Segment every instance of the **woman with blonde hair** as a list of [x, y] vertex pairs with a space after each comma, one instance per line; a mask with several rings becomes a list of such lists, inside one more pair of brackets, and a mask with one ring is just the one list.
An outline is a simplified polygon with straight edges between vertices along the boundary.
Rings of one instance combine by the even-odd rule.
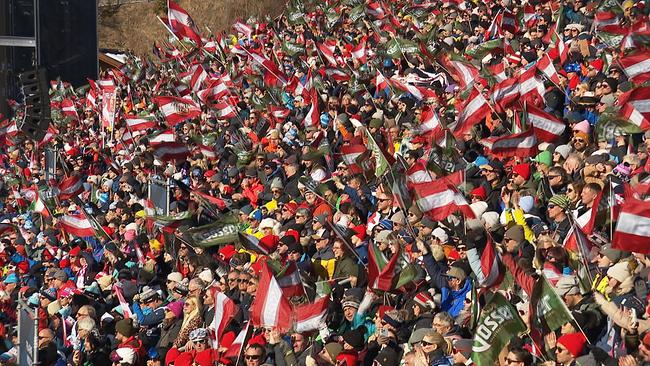
[[183, 320], [179, 334], [173, 344], [174, 347], [179, 349], [185, 346], [189, 339], [190, 332], [201, 327], [203, 322], [202, 313], [202, 304], [200, 299], [196, 296], [189, 296], [183, 306]]

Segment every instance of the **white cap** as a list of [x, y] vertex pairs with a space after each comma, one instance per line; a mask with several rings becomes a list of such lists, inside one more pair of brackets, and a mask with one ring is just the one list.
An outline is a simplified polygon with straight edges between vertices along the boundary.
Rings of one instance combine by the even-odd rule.
[[448, 235], [443, 229], [438, 227], [439, 228], [435, 228], [432, 232], [432, 235], [436, 238], [443, 243], [446, 243], [448, 240]]
[[120, 364], [125, 364], [133, 365], [135, 362], [136, 354], [133, 348], [121, 347], [123, 348], [120, 348], [116, 349], [116, 353], [121, 357]]

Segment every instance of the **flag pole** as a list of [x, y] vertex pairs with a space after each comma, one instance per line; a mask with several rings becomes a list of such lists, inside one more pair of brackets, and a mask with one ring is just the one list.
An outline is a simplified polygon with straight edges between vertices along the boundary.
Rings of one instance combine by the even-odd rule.
[[[572, 228], [576, 236], [578, 243], [578, 253], [580, 257], [580, 262], [584, 267], [588, 277], [590, 283], [593, 283], [593, 278], [588, 268], [588, 264], [586, 256], [586, 253], [582, 253], [586, 243], [583, 242], [584, 231], [583, 233], [582, 230], [577, 224], [574, 217], [572, 212], [566, 209], [565, 213], [570, 222]], [[580, 232], [575, 231], [579, 230]]]

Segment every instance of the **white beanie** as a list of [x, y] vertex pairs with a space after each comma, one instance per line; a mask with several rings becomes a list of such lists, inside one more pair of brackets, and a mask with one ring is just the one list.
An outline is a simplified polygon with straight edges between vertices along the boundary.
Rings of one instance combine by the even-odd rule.
[[480, 201], [470, 204], [470, 207], [476, 217], [481, 217], [488, 207], [487, 203], [483, 201]]
[[481, 217], [482, 220], [487, 228], [490, 229], [496, 226], [499, 221], [499, 214], [493, 211], [489, 211], [484, 213]]
[[432, 231], [432, 235], [443, 243], [446, 243], [448, 240], [448, 235], [443, 229], [438, 227], [439, 228], [436, 228]]
[[609, 268], [607, 272], [607, 276], [615, 279], [619, 282], [623, 282], [631, 276], [628, 266], [628, 261], [622, 261]]

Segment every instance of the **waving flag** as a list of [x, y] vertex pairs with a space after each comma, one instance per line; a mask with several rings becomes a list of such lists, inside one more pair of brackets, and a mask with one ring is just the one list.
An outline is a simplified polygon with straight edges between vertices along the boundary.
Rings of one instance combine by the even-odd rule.
[[338, 64], [334, 55], [336, 45], [335, 41], [327, 40], [323, 43], [321, 43], [317, 44], [318, 49], [326, 60], [330, 63], [331, 66], [337, 67], [339, 65]]
[[357, 164], [357, 158], [365, 153], [366, 153], [367, 149], [365, 145], [359, 144], [355, 144], [353, 145], [342, 145], [340, 149], [341, 154], [341, 158], [348, 168], [351, 174], [356, 174], [363, 173], [363, 169]]
[[61, 226], [65, 231], [67, 233], [72, 234], [79, 237], [88, 237], [95, 236], [95, 231], [90, 221], [82, 214], [75, 215], [65, 215], [59, 218], [58, 221]]
[[233, 25], [233, 29], [251, 39], [251, 35], [253, 31], [251, 27], [248, 25], [238, 20]]
[[226, 327], [236, 314], [237, 312], [237, 307], [233, 301], [221, 291], [215, 291], [214, 312], [214, 317], [209, 327], [214, 332], [215, 338], [213, 344], [216, 350], [218, 349], [220, 340]]
[[307, 332], [317, 330], [321, 322], [324, 322], [326, 317], [329, 301], [329, 296], [322, 296], [313, 302], [295, 307], [294, 311], [295, 317], [295, 321], [294, 328], [296, 332]]
[[537, 141], [533, 129], [530, 129], [525, 132], [503, 136], [487, 138], [480, 141], [489, 151], [492, 154], [499, 157], [526, 156], [534, 155], [537, 150]]
[[628, 187], [626, 187], [625, 202], [621, 205], [621, 209], [614, 234], [612, 243], [614, 248], [621, 250], [641, 253], [650, 254], [650, 202], [639, 200], [633, 197]]
[[156, 127], [157, 123], [155, 116], [151, 115], [143, 116], [125, 115], [125, 120], [128, 127], [131, 131], [140, 131]]
[[169, 26], [173, 33], [180, 39], [188, 39], [194, 42], [198, 47], [203, 43], [197, 29], [196, 25], [188, 13], [172, 0], [168, 0], [168, 16], [167, 18]]
[[393, 284], [397, 277], [395, 271], [397, 263], [397, 259], [399, 258], [399, 253], [394, 253], [390, 260], [387, 260], [384, 255], [373, 241], [368, 246], [368, 287], [371, 289], [385, 291], [389, 291], [393, 288]]
[[164, 96], [160, 97], [155, 97], [154, 101], [158, 106], [165, 117], [168, 123], [172, 126], [176, 125], [186, 120], [200, 116], [201, 110], [197, 104], [190, 99], [170, 96]]
[[290, 303], [284, 296], [281, 288], [272, 273], [267, 262], [263, 261], [261, 268], [258, 290], [250, 308], [250, 320], [253, 325], [257, 327], [266, 327], [277, 328], [280, 332], [284, 332], [288, 331], [292, 324], [291, 317], [292, 311]]
[[485, 118], [490, 111], [490, 107], [487, 101], [481, 93], [474, 87], [471, 92], [455, 122], [448, 127], [450, 129], [455, 137], [459, 137], [475, 125], [480, 123], [483, 118]]
[[490, 98], [499, 112], [505, 111], [510, 105], [516, 101], [519, 96], [519, 86], [517, 78], [509, 78], [496, 84], [495, 84], [490, 93]]
[[473, 218], [474, 215], [469, 205], [459, 192], [445, 181], [443, 177], [433, 182], [427, 183], [413, 184], [413, 188], [416, 198], [416, 203], [422, 212], [434, 220], [439, 221], [444, 219], [457, 211], [461, 211], [467, 217]]
[[235, 108], [230, 104], [226, 102], [220, 102], [215, 104], [214, 103], [213, 107], [217, 112], [217, 117], [220, 119], [228, 119], [233, 118], [237, 116], [237, 112]]
[[420, 135], [430, 136], [432, 139], [437, 140], [441, 138], [443, 134], [443, 129], [439, 117], [437, 113], [432, 107], [427, 106], [424, 108], [422, 108], [421, 117], [421, 123], [417, 127], [417, 133]]
[[562, 136], [566, 127], [564, 123], [555, 117], [534, 106], [527, 106], [528, 121], [532, 126], [536, 136], [539, 141], [549, 142], [553, 142]]
[[59, 199], [64, 200], [76, 197], [83, 192], [83, 187], [81, 177], [75, 175], [64, 179], [58, 186], [59, 192]]
[[361, 64], [365, 64], [367, 60], [367, 56], [366, 45], [367, 36], [365, 36], [359, 41], [358, 45], [353, 48], [351, 52], [352, 58], [352, 59], [357, 61]]
[[71, 99], [65, 99], [61, 101], [61, 111], [64, 116], [72, 118], [72, 120], [77, 121], [79, 120], [78, 112], [74, 103]]
[[650, 130], [650, 87], [646, 86], [642, 86], [634, 89], [619, 96], [617, 104], [622, 106], [620, 113], [636, 125], [639, 126], [642, 131]]
[[536, 76], [536, 69], [532, 67], [526, 71], [522, 72], [519, 78], [519, 92], [521, 100], [527, 101], [530, 103], [537, 105], [542, 105], [544, 101], [543, 99], [546, 90], [544, 84], [542, 80]]
[[425, 183], [434, 181], [433, 177], [428, 171], [422, 162], [418, 161], [411, 166], [406, 172], [406, 178], [409, 185], [420, 183]]
[[190, 156], [190, 152], [188, 148], [185, 144], [176, 142], [163, 142], [156, 145], [153, 153], [156, 157], [162, 161], [181, 160], [186, 158]]
[[637, 84], [641, 84], [650, 79], [650, 50], [643, 50], [624, 57], [619, 60], [620, 63], [625, 73], [631, 81]]
[[320, 115], [318, 105], [318, 97], [314, 92], [311, 99], [311, 104], [310, 108], [303, 121], [304, 128], [311, 127], [317, 127], [320, 122]]
[[554, 66], [551, 58], [547, 52], [536, 64], [537, 69], [541, 71], [550, 80], [557, 85], [560, 83], [559, 76]]
[[484, 279], [480, 286], [485, 287], [489, 287], [498, 286], [502, 281], [504, 277], [504, 272], [501, 265], [498, 253], [492, 240], [488, 235], [488, 240], [482, 254], [481, 255], [480, 264]]
[[442, 63], [454, 77], [460, 85], [461, 89], [465, 89], [476, 81], [479, 76], [479, 71], [475, 67], [470, 64], [463, 61], [449, 58], [442, 58]]

